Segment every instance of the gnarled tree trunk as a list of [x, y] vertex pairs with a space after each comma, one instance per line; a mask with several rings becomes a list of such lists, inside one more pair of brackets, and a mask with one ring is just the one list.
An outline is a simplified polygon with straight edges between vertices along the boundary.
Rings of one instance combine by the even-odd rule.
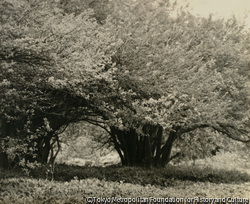
[[164, 166], [170, 161], [171, 157], [171, 152], [174, 141], [177, 139], [177, 131], [171, 131], [169, 136], [164, 145], [163, 140], [163, 128], [159, 125], [144, 124], [142, 130], [143, 134], [138, 134], [135, 129], [125, 130], [121, 130], [115, 127], [111, 127], [111, 136], [115, 146], [115, 148], [119, 155], [121, 159], [122, 165], [127, 166], [142, 166], [146, 167], [159, 166]]

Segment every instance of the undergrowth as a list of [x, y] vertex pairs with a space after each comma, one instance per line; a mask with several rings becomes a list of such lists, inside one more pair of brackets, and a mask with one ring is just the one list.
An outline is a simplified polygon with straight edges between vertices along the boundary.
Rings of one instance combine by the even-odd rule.
[[[147, 169], [139, 167], [122, 167], [118, 166], [98, 167], [84, 167], [69, 165], [61, 164], [55, 165], [54, 175], [53, 179], [56, 181], [69, 181], [76, 178], [81, 179], [95, 178], [101, 180], [135, 184], [144, 185], [169, 186], [173, 186], [178, 185], [179, 182], [184, 181], [203, 182], [208, 181], [214, 183], [233, 183], [250, 182], [250, 175], [246, 173], [237, 170], [233, 170], [213, 169], [209, 167], [203, 168], [193, 168], [189, 166], [174, 166], [168, 165], [167, 168], [155, 168]], [[50, 180], [52, 179], [50, 174], [48, 174], [48, 169], [44, 166], [38, 167], [30, 171], [29, 176], [30, 177], [38, 179], [46, 179]], [[26, 174], [21, 174], [19, 170], [17, 175], [14, 171], [9, 171], [1, 174], [0, 173], [0, 177], [4, 178], [20, 176], [27, 176]]]
[[241, 170], [249, 168], [249, 164], [248, 160], [236, 162], [237, 160], [230, 166], [226, 165], [220, 163], [226, 161], [230, 158], [233, 159], [232, 155], [227, 155], [227, 157], [223, 156], [218, 163], [212, 159], [208, 160], [197, 161], [195, 165], [191, 163], [184, 163], [177, 165], [169, 165], [165, 168], [155, 168], [147, 169], [139, 167], [123, 167], [116, 165], [104, 167], [77, 166], [62, 164], [55, 164], [53, 181], [50, 172], [51, 167], [47, 166], [36, 166], [36, 168], [25, 171], [18, 169], [4, 171], [0, 171], [0, 203], [6, 204], [13, 203], [38, 203], [60, 203], [64, 204], [79, 203], [85, 203], [87, 197], [142, 197], [184, 197], [236, 197], [249, 198], [250, 186], [250, 174]]

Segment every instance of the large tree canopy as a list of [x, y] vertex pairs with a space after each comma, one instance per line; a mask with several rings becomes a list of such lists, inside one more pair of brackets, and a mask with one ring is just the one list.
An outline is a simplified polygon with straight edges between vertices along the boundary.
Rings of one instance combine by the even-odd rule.
[[[23, 157], [30, 161], [47, 162], [55, 143], [59, 144], [58, 134], [70, 123], [83, 120], [104, 128], [108, 133], [124, 165], [164, 165], [170, 161], [173, 144], [181, 147], [181, 142], [190, 142], [194, 146], [200, 143], [207, 144], [212, 137], [214, 146], [217, 138], [223, 135], [238, 141], [249, 142], [249, 102], [246, 83], [249, 78], [249, 34], [234, 17], [226, 21], [209, 18], [196, 17], [168, 1], [151, 1], [147, 0], [125, 1], [103, 1], [101, 5], [96, 1], [51, 1], [3, 0], [1, 4], [1, 37], [0, 60], [1, 69], [0, 76], [0, 126], [2, 146], [1, 161], [6, 160], [6, 155], [11, 155], [18, 160]], [[193, 138], [200, 134], [200, 140]]]
[[[130, 5], [116, 1], [119, 7], [119, 13], [115, 13], [115, 16], [120, 19], [116, 25], [122, 24], [117, 34], [124, 42], [120, 47], [115, 56], [117, 61], [127, 78], [137, 81], [141, 81], [142, 86], [146, 89], [150, 89], [157, 96], [144, 102], [149, 103], [158, 103], [152, 100], [161, 98], [158, 102], [164, 101], [168, 103], [173, 103], [174, 98], [178, 99], [178, 105], [182, 106], [185, 110], [190, 109], [184, 115], [193, 113], [193, 120], [197, 121], [202, 117], [207, 120], [213, 120], [223, 121], [246, 119], [243, 111], [235, 111], [239, 109], [242, 110], [247, 110], [246, 87], [246, 83], [248, 79], [247, 73], [249, 66], [249, 51], [247, 45], [249, 41], [249, 36], [244, 31], [243, 27], [233, 18], [227, 21], [201, 18], [198, 18], [184, 12], [178, 13], [177, 18], [171, 18], [170, 12], [167, 12], [169, 5], [155, 5], [155, 2], [146, 2], [142, 5], [140, 1]], [[163, 113], [158, 119], [169, 121], [173, 121], [176, 116], [176, 112], [174, 117], [170, 114]], [[182, 120], [191, 119], [192, 115], [186, 115]], [[166, 111], [171, 111], [171, 108], [167, 108]], [[181, 118], [175, 118], [180, 122]], [[157, 114], [154, 109], [153, 114]]]
[[[128, 89], [134, 91], [134, 83], [149, 95], [143, 99], [136, 99], [132, 101], [136, 114], [132, 114], [135, 120], [131, 120], [131, 113], [127, 109], [119, 111], [117, 115], [127, 131], [122, 137], [121, 127], [114, 131], [120, 144], [120, 148], [125, 155], [131, 151], [134, 158], [139, 148], [138, 141], [142, 139], [137, 134], [146, 134], [151, 139], [149, 147], [149, 158], [153, 155], [154, 159], [159, 160], [164, 164], [169, 161], [172, 144], [178, 139], [190, 143], [193, 148], [197, 145], [209, 143], [212, 138], [207, 136], [205, 128], [210, 128], [209, 134], [216, 137], [224, 135], [237, 141], [249, 143], [249, 101], [247, 97], [247, 87], [246, 83], [249, 79], [249, 36], [244, 27], [233, 17], [227, 21], [218, 19], [195, 17], [182, 9], [178, 9], [177, 5], [164, 1], [134, 1], [129, 3], [125, 1], [111, 1], [114, 28], [118, 28], [116, 34], [117, 38], [123, 42], [112, 59], [119, 66], [120, 83]], [[196, 139], [187, 139], [197, 134], [203, 135], [198, 143]], [[159, 127], [164, 128], [165, 132], [163, 139], [160, 132]], [[134, 135], [134, 148], [131, 142]], [[217, 146], [212, 141], [211, 146]]]
[[[3, 1], [1, 4], [1, 20], [2, 24], [1, 35], [1, 46], [0, 50], [1, 68], [0, 80], [1, 82], [1, 138], [5, 139], [9, 136], [16, 139], [16, 143], [24, 140], [34, 141], [31, 145], [33, 151], [40, 151], [37, 159], [45, 163], [49, 152], [49, 142], [60, 128], [72, 122], [81, 120], [91, 116], [100, 115], [102, 105], [115, 97], [112, 90], [116, 86], [116, 82], [112, 80], [112, 65], [110, 61], [112, 55], [115, 51], [117, 43], [111, 34], [111, 30], [102, 27], [90, 16], [94, 13], [90, 10], [85, 10], [78, 15], [72, 14], [68, 14], [59, 9], [56, 2], [46, 1], [41, 2], [37, 1], [22, 1]], [[46, 151], [39, 150], [39, 145], [44, 147]], [[110, 69], [107, 72], [105, 66], [109, 64]], [[23, 148], [20, 152], [27, 153]]]

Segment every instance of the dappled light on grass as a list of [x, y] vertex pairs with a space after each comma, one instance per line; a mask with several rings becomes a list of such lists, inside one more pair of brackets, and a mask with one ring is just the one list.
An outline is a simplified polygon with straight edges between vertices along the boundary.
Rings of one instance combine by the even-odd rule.
[[[187, 196], [194, 197], [198, 196], [203, 197], [249, 197], [250, 175], [240, 170], [244, 168], [249, 169], [249, 164], [247, 158], [241, 157], [234, 153], [223, 153], [211, 158], [201, 160], [197, 160], [195, 165], [191, 162], [182, 163], [177, 165], [169, 165], [165, 168], [155, 168], [147, 169], [139, 167], [123, 167], [116, 165], [104, 167], [87, 167], [59, 164], [55, 166], [54, 178], [53, 182], [47, 173], [48, 168], [41, 166], [30, 171], [29, 178], [19, 171], [0, 171], [0, 203], [79, 203], [83, 203], [85, 198], [90, 196], [101, 197], [185, 197]], [[222, 162], [224, 169], [220, 168], [218, 163], [229, 156], [234, 160], [234, 164], [227, 165]]]
[[249, 183], [235, 184], [216, 184], [208, 182], [183, 182], [178, 185], [178, 188], [174, 187], [159, 187], [151, 185], [142, 186], [137, 184], [131, 184], [119, 182], [113, 182], [95, 179], [89, 179], [79, 180], [75, 178], [69, 182], [60, 182], [22, 178], [11, 178], [9, 179], [0, 179], [0, 202], [3, 203], [73, 203], [84, 203], [84, 199], [91, 196], [100, 197], [171, 197], [186, 197], [187, 195], [191, 197], [199, 196], [206, 197], [221, 197], [230, 196], [247, 197], [249, 190]]
[[[64, 182], [73, 180], [74, 178], [81, 179], [97, 179], [116, 182], [129, 183], [135, 184], [144, 185], [168, 186], [176, 186], [185, 181], [196, 182], [204, 182], [208, 181], [214, 183], [235, 183], [250, 182], [250, 175], [246, 173], [237, 170], [217, 169], [213, 169], [209, 167], [195, 167], [195, 168], [188, 166], [176, 166], [168, 165], [167, 168], [155, 168], [147, 169], [139, 167], [123, 167], [119, 166], [97, 167], [87, 167], [73, 166], [62, 164], [55, 166], [54, 179], [56, 181], [60, 181]], [[51, 175], [47, 173], [47, 167], [40, 167], [35, 169], [30, 172], [30, 176], [37, 179], [51, 179]], [[14, 173], [13, 175], [9, 177], [13, 177]]]

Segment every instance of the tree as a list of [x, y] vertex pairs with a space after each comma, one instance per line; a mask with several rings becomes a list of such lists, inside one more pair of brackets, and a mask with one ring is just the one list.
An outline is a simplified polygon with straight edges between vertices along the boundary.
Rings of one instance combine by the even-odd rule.
[[[2, 24], [0, 56], [1, 71], [0, 76], [0, 100], [1, 142], [2, 140], [0, 166], [8, 166], [7, 156], [17, 163], [21, 160], [47, 163], [50, 155], [52, 163], [57, 153], [52, 150], [56, 144], [59, 150], [60, 139], [58, 135], [71, 123], [85, 121], [103, 128], [108, 132], [116, 150], [120, 156], [123, 165], [164, 166], [177, 155], [171, 155], [174, 144], [176, 150], [184, 143], [191, 143], [192, 147], [207, 144], [206, 148], [215, 148], [218, 136], [225, 135], [229, 138], [247, 143], [249, 142], [249, 100], [246, 93], [246, 84], [249, 65], [249, 50], [247, 46], [249, 35], [234, 17], [227, 21], [193, 16], [175, 4], [163, 0], [110, 1], [102, 3], [104, 9], [91, 1], [86, 0], [82, 5], [78, 0], [64, 1], [26, 1], [4, 0], [1, 4], [1, 20]], [[197, 139], [197, 133], [204, 136]], [[176, 153], [183, 154], [182, 148]], [[209, 143], [210, 138], [214, 141]]]
[[[117, 43], [110, 33], [109, 29], [105, 30], [90, 16], [94, 13], [90, 10], [85, 10], [79, 14], [67, 14], [58, 7], [57, 1], [25, 1], [6, 0], [1, 3], [1, 23], [2, 21], [0, 54], [1, 72], [0, 77], [1, 101], [0, 105], [1, 109], [1, 139], [3, 143], [1, 148], [5, 148], [9, 156], [13, 154], [12, 160], [16, 162], [23, 158], [27, 161], [36, 161], [44, 163], [48, 162], [48, 157], [54, 144], [59, 143], [58, 134], [62, 128], [70, 123], [85, 119], [99, 114], [101, 104], [113, 97], [109, 92], [115, 84], [112, 80], [112, 64], [107, 72], [104, 67], [110, 63], [110, 58], [114, 51]], [[2, 164], [8, 163], [4, 149], [1, 149]]]
[[[233, 17], [226, 21], [222, 19], [195, 17], [182, 9], [178, 9], [176, 4], [172, 4], [168, 1], [139, 1], [115, 1], [111, 3], [113, 22], [117, 29], [117, 38], [123, 42], [112, 59], [118, 65], [120, 84], [127, 91], [135, 92], [133, 82], [137, 84], [136, 89], [147, 93], [147, 97], [132, 100], [134, 113], [123, 107], [116, 115], [117, 123], [110, 126], [112, 139], [124, 165], [165, 165], [177, 155], [171, 155], [172, 146], [181, 142], [188, 142], [193, 147], [206, 144], [206, 148], [216, 148], [216, 140], [223, 135], [234, 140], [249, 143], [249, 101], [247, 97], [247, 90], [246, 83], [249, 78], [249, 50], [247, 46], [249, 42], [249, 35], [242, 25]], [[208, 144], [208, 138], [194, 139], [194, 133], [201, 135], [208, 127], [214, 141]]]

